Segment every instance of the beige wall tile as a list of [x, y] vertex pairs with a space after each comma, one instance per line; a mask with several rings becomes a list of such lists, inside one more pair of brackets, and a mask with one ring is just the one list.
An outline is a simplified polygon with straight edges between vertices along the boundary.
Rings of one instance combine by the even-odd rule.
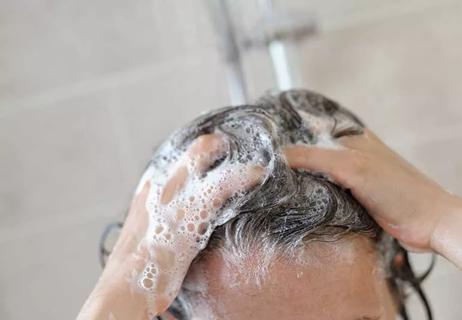
[[133, 161], [133, 168], [139, 173], [145, 166], [150, 158], [155, 147], [176, 129], [195, 118], [201, 113], [226, 105], [228, 100], [227, 95], [226, 83], [220, 63], [216, 56], [211, 55], [207, 56], [204, 55], [189, 65], [179, 64], [171, 69], [163, 71], [144, 81], [131, 84], [122, 89], [116, 89], [111, 92], [111, 111], [121, 133], [125, 136], [127, 147]]
[[32, 2], [27, 1], [5, 0], [2, 4], [0, 41], [2, 45], [0, 56], [0, 68], [4, 80], [0, 82], [0, 99], [6, 103], [18, 98], [22, 98], [96, 77], [109, 73], [140, 66], [154, 61], [159, 62], [177, 57], [184, 57], [188, 55], [202, 53], [206, 50], [214, 50], [214, 40], [207, 13], [204, 9], [203, 1], [161, 1], [144, 0], [135, 2], [119, 0], [115, 1], [100, 0], [85, 4], [78, 0], [58, 1], [45, 0]]
[[434, 136], [423, 137], [423, 142], [413, 145], [407, 145], [405, 153], [406, 157], [419, 168], [449, 190], [459, 195], [462, 195], [462, 155], [461, 151], [462, 143], [462, 132], [455, 132], [452, 137], [439, 139], [437, 131]]
[[0, 184], [0, 195], [4, 208], [0, 230], [0, 239], [13, 234], [27, 225], [46, 221], [55, 223], [62, 222], [68, 219], [73, 220], [72, 214], [87, 215], [86, 209], [99, 204], [117, 201], [124, 195], [121, 188], [126, 182], [124, 175], [124, 164], [120, 160], [118, 143], [115, 139], [113, 125], [108, 119], [107, 104], [99, 97], [88, 98], [82, 97], [74, 100], [63, 101], [57, 105], [31, 110], [6, 116], [0, 119], [0, 134], [2, 142], [2, 156], [0, 160], [0, 166], [2, 173], [2, 180]]
[[[0, 266], [0, 319], [34, 319], [73, 319], [77, 314], [87, 295], [91, 290], [100, 272], [98, 261], [98, 243], [102, 228], [109, 220], [100, 217], [74, 223], [72, 226], [54, 229], [6, 242], [0, 244], [0, 251], [2, 255]], [[105, 214], [94, 209], [91, 213], [96, 217]], [[74, 211], [73, 214], [78, 215], [80, 211]]]
[[459, 87], [462, 80], [462, 65], [460, 61], [462, 46], [458, 45], [462, 32], [458, 26], [462, 12], [462, 5], [453, 5], [434, 10], [402, 16], [362, 26], [356, 26], [321, 35], [317, 38], [306, 41], [302, 48], [306, 86], [324, 92], [359, 114], [370, 127], [389, 140], [398, 142], [404, 136], [415, 133], [420, 135], [430, 127], [435, 127], [460, 124], [462, 116], [460, 105], [462, 98]]

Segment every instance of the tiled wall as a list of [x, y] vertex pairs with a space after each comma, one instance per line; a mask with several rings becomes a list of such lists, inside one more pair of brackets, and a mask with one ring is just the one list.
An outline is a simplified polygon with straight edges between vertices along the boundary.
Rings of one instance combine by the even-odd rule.
[[[228, 100], [222, 62], [216, 48], [215, 38], [204, 2], [175, 0], [107, 1], [2, 0], [0, 6], [0, 213], [0, 319], [69, 319], [75, 315], [98, 275], [97, 245], [102, 226], [122, 216], [130, 199], [130, 194], [154, 146], [171, 130], [205, 110], [226, 104]], [[310, 2], [320, 20], [320, 33], [301, 45], [306, 86], [335, 98], [356, 112], [391, 145], [441, 183], [455, 192], [462, 195], [462, 92], [459, 87], [462, 82], [462, 27], [462, 5], [457, 1], [390, 1], [387, 7], [380, 1], [337, 1], [326, 4], [321, 1]], [[462, 274], [443, 260], [426, 286], [436, 309], [437, 319], [459, 320], [462, 308], [458, 301], [462, 288]], [[260, 73], [251, 67], [253, 88], [258, 88]], [[303, 7], [306, 2], [291, 0], [293, 7]]]

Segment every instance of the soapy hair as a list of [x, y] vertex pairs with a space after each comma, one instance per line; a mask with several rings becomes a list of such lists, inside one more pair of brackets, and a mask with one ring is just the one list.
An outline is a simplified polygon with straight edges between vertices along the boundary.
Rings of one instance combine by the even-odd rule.
[[[432, 319], [430, 307], [420, 287], [423, 277], [414, 276], [406, 251], [397, 241], [383, 231], [348, 191], [338, 186], [322, 174], [290, 169], [281, 151], [288, 144], [306, 144], [333, 148], [337, 147], [336, 139], [343, 136], [363, 134], [364, 125], [356, 116], [330, 99], [308, 90], [291, 90], [278, 93], [268, 94], [253, 104], [217, 109], [196, 119], [169, 137], [168, 152], [175, 149], [183, 152], [192, 141], [203, 134], [219, 132], [225, 134], [230, 142], [227, 156], [218, 160], [209, 170], [231, 163], [257, 163], [266, 167], [269, 173], [264, 182], [246, 193], [228, 201], [232, 208], [232, 215], [226, 214], [231, 208], [225, 203], [222, 214], [213, 223], [214, 227], [204, 251], [212, 251], [231, 245], [235, 250], [244, 252], [251, 247], [273, 248], [284, 254], [292, 254], [309, 241], [334, 241], [351, 234], [360, 234], [371, 239], [375, 244], [403, 319], [408, 319], [405, 306], [406, 290], [409, 286], [416, 290], [426, 307], [428, 319]], [[169, 310], [178, 320], [191, 318], [188, 289], [184, 287]], [[149, 165], [162, 169], [175, 159], [160, 148]]]

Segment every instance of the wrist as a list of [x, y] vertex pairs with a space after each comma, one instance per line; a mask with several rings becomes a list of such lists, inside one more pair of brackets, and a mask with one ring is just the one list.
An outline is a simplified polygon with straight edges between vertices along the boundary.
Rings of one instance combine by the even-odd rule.
[[126, 320], [131, 319], [144, 319], [146, 315], [146, 297], [134, 287], [132, 282], [122, 280], [107, 278], [103, 275], [98, 282], [95, 288], [87, 300], [78, 317], [77, 320], [112, 319]]
[[87, 299], [78, 316], [77, 320], [109, 319], [110, 314], [110, 310], [109, 308], [111, 304], [110, 292], [105, 289], [104, 287], [98, 284], [93, 290], [90, 295]]
[[147, 308], [145, 294], [136, 288], [136, 275], [139, 271], [137, 265], [141, 266], [144, 260], [133, 254], [125, 255], [116, 253], [111, 256], [96, 285], [86, 302], [79, 315], [78, 320], [97, 319], [112, 319], [111, 316], [121, 320], [130, 319], [144, 319]]
[[460, 267], [462, 267], [462, 199], [453, 195], [448, 194], [439, 213], [439, 217], [432, 232], [430, 244], [432, 250], [448, 259]]

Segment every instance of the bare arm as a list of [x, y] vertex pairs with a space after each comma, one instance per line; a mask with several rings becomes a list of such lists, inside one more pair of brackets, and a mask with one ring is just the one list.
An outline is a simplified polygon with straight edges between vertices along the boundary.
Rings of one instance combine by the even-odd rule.
[[350, 189], [353, 195], [363, 204], [378, 223], [388, 232], [399, 240], [404, 246], [417, 251], [424, 251], [433, 250], [444, 256], [462, 269], [462, 199], [449, 193], [436, 183], [428, 178], [390, 149], [376, 136], [370, 131], [366, 129], [362, 135], [343, 137], [337, 140], [343, 147], [336, 149], [328, 149], [299, 145], [293, 145], [286, 148], [285, 153], [290, 166], [296, 168], [325, 173], [335, 181], [344, 187]]

